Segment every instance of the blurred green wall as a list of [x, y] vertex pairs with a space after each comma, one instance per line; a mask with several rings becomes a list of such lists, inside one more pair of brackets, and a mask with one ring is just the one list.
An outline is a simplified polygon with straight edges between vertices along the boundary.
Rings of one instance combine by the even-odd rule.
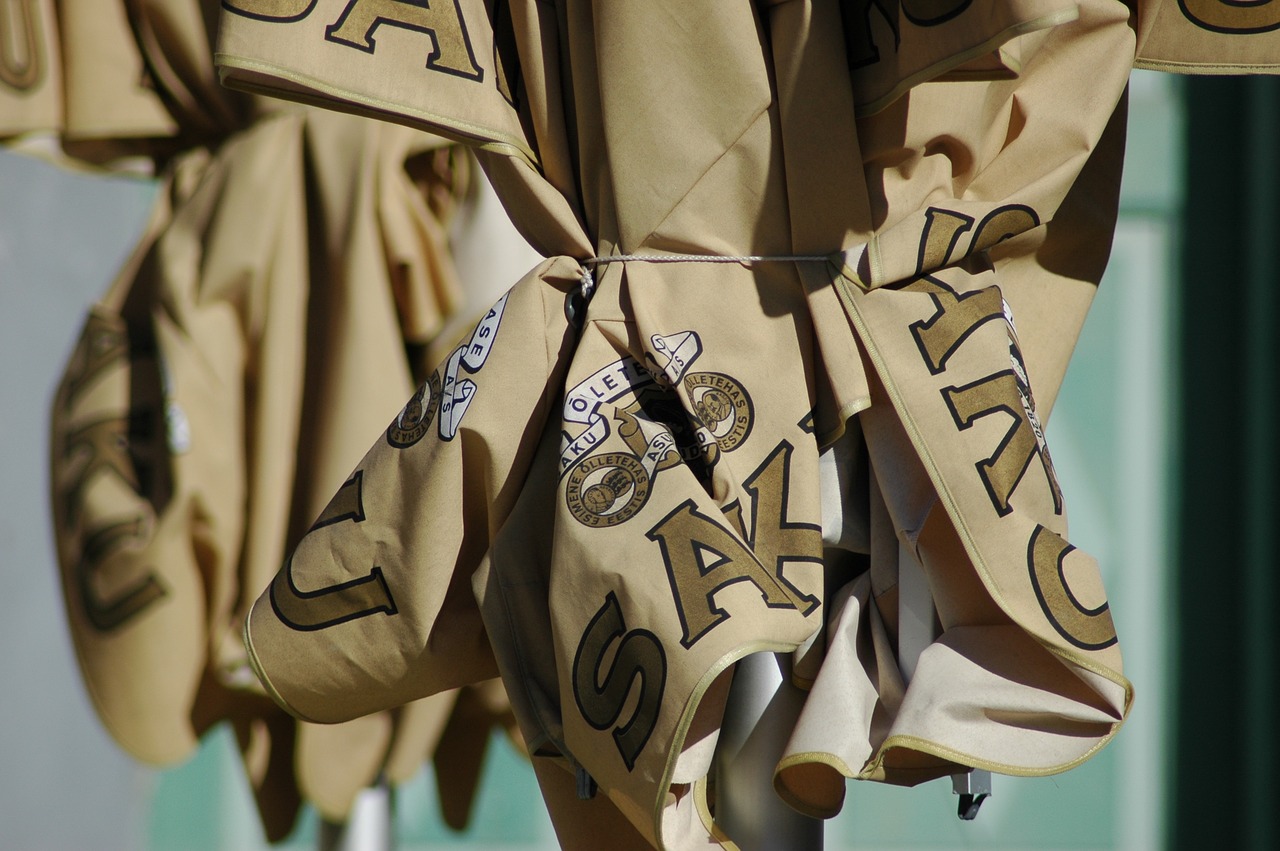
[[1179, 258], [1183, 271], [1179, 310], [1183, 318], [1177, 343], [1183, 390], [1178, 415], [1182, 430], [1178, 466], [1182, 479], [1175, 524], [1178, 559], [1176, 621], [1176, 755], [1172, 764], [1174, 849], [1272, 849], [1280, 846], [1280, 751], [1277, 746], [1277, 596], [1280, 455], [1275, 449], [1280, 375], [1276, 353], [1280, 273], [1280, 81], [1273, 77], [1188, 79], [1187, 84], [1187, 131], [1186, 204]]

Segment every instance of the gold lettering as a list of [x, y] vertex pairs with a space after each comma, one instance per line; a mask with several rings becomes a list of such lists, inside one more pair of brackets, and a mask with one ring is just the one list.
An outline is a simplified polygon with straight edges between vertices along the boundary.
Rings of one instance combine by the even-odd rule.
[[754, 583], [769, 607], [797, 608], [799, 601], [791, 597], [739, 539], [714, 521], [697, 511], [692, 501], [686, 501], [648, 532], [648, 537], [660, 544], [683, 630], [682, 645], [689, 648], [716, 626], [730, 617], [729, 613], [715, 604], [715, 595], [722, 589], [737, 582], [745, 581]]
[[948, 360], [974, 331], [988, 321], [1004, 318], [1003, 299], [998, 288], [993, 286], [960, 295], [942, 282], [925, 275], [904, 287], [905, 291], [929, 293], [936, 307], [934, 315], [927, 319], [911, 324], [910, 330], [931, 374], [937, 375], [946, 370]]
[[[731, 615], [715, 604], [715, 596], [727, 586], [744, 581], [754, 584], [768, 607], [797, 609], [807, 616], [819, 606], [818, 598], [803, 593], [784, 576], [784, 565], [797, 561], [821, 564], [821, 531], [816, 525], [787, 522], [784, 518], [791, 446], [784, 441], [743, 485], [753, 499], [754, 535], [738, 537], [716, 521], [698, 512], [690, 499], [681, 504], [646, 534], [660, 545], [683, 630], [682, 645], [688, 648]], [[726, 508], [726, 517], [741, 527], [744, 518], [737, 505]]]
[[312, 591], [301, 591], [292, 580], [292, 556], [277, 574], [269, 589], [270, 602], [277, 616], [286, 626], [299, 631], [319, 630], [378, 613], [395, 616], [398, 612], [380, 567], [375, 566], [364, 576], [350, 581], [338, 583]]
[[103, 316], [95, 313], [90, 315], [75, 348], [64, 379], [63, 403], [68, 409], [77, 400], [80, 394], [112, 365], [127, 365], [130, 344], [125, 324], [117, 318]]
[[976, 230], [969, 254], [987, 250], [1003, 240], [1017, 235], [1039, 226], [1039, 218], [1031, 208], [1021, 205], [1008, 205], [994, 210], [981, 221]]
[[[1076, 549], [1058, 535], [1040, 525], [1031, 536], [1028, 548], [1028, 561], [1032, 583], [1043, 611], [1057, 631], [1072, 644], [1083, 649], [1098, 650], [1116, 643], [1117, 637], [1107, 601], [1091, 609], [1083, 605], [1071, 591], [1065, 576], [1066, 558]], [[1088, 558], [1082, 554], [1077, 558]]]
[[801, 601], [798, 606], [807, 615], [820, 604], [816, 597], [806, 595], [784, 576], [784, 565], [789, 562], [808, 562], [822, 566], [821, 527], [815, 524], [795, 523], [786, 520], [792, 446], [783, 440], [750, 478], [744, 481], [744, 490], [752, 496], [753, 534], [749, 541], [757, 559], [768, 569], [772, 567], [774, 577], [787, 592], [791, 599]]
[[75, 469], [64, 495], [68, 526], [74, 526], [84, 505], [83, 492], [95, 475], [103, 471], [112, 472], [136, 491], [141, 488], [129, 450], [126, 420], [115, 417], [85, 426], [68, 435], [64, 449], [64, 458], [68, 469]]
[[1022, 385], [1014, 372], [1010, 370], [998, 373], [965, 386], [943, 388], [942, 394], [958, 427], [965, 430], [979, 419], [998, 413], [1006, 413], [1013, 421], [992, 456], [978, 463], [976, 467], [997, 512], [1003, 517], [1011, 512], [1010, 498], [1021, 481], [1033, 457], [1039, 456], [1049, 484], [1057, 513], [1061, 513], [1062, 498], [1056, 475], [1047, 454], [1043, 449], [1027, 410], [1029, 403], [1023, 399]]
[[847, 0], [841, 4], [849, 65], [853, 69], [873, 64], [880, 59], [880, 47], [877, 42], [871, 13], [878, 12], [883, 26], [887, 26], [893, 40], [892, 51], [897, 52], [901, 39], [900, 10], [912, 24], [923, 27], [936, 26], [957, 16], [969, 6], [972, 0]]
[[1280, 28], [1280, 3], [1273, 0], [1255, 0], [1248, 2], [1225, 0], [1179, 0], [1179, 5], [1187, 19], [1201, 28], [1227, 34], [1243, 34], [1269, 32]]
[[343, 485], [321, 513], [311, 530], [346, 521], [363, 522], [365, 518], [362, 495], [363, 470], [357, 470]]
[[300, 20], [309, 15], [317, 0], [222, 0], [222, 6], [232, 12], [247, 17], [274, 22], [290, 22]]
[[972, 254], [985, 251], [1002, 241], [1037, 227], [1041, 223], [1033, 208], [1023, 205], [1007, 205], [992, 210], [977, 226], [966, 250], [957, 252], [961, 237], [974, 225], [973, 217], [941, 208], [931, 207], [926, 210], [926, 219], [920, 238], [916, 271], [918, 275], [946, 266]]
[[121, 626], [167, 593], [153, 572], [148, 572], [140, 579], [110, 599], [104, 599], [95, 588], [110, 556], [126, 546], [144, 543], [148, 536], [148, 525], [141, 517], [108, 526], [86, 537], [82, 556], [76, 568], [76, 576], [81, 599], [87, 619], [98, 631], [109, 632]]
[[873, 64], [880, 60], [880, 49], [876, 42], [873, 32], [872, 13], [878, 12], [884, 25], [888, 26], [892, 33], [894, 50], [901, 39], [898, 17], [898, 0], [856, 0], [840, 4], [846, 40], [846, 51], [850, 70]]
[[477, 65], [466, 27], [456, 0], [351, 0], [337, 22], [326, 29], [326, 39], [372, 53], [376, 48], [374, 33], [383, 24], [425, 34], [431, 39], [433, 46], [426, 59], [425, 68], [479, 81], [483, 79], [483, 70]]
[[926, 212], [926, 222], [921, 239], [917, 267], [917, 275], [946, 265], [962, 234], [973, 226], [973, 218], [943, 209], [930, 207]]
[[[319, 630], [378, 613], [397, 615], [398, 611], [380, 566], [375, 566], [366, 574], [358, 578], [309, 591], [300, 590], [292, 578], [293, 559], [292, 555], [275, 577], [269, 589], [270, 602], [276, 615], [286, 626], [299, 631]], [[363, 504], [363, 470], [357, 470], [344, 484], [322, 512], [318, 520], [299, 546], [298, 551], [303, 551], [312, 535], [328, 526], [347, 521], [358, 523], [366, 519]]]
[[[656, 636], [648, 630], [627, 630], [616, 594], [610, 592], [584, 632], [576, 651], [573, 666], [573, 688], [575, 701], [583, 717], [594, 729], [603, 731], [613, 727], [613, 738], [627, 768], [631, 770], [657, 723], [665, 688], [666, 672], [665, 652]], [[639, 695], [630, 719], [620, 726], [614, 727], [620, 718], [638, 678]], [[617, 639], [621, 640], [600, 685], [597, 677], [610, 645]]]
[[907, 18], [914, 24], [918, 26], [936, 26], [957, 16], [961, 13], [971, 4], [972, 0], [901, 0], [903, 10]]

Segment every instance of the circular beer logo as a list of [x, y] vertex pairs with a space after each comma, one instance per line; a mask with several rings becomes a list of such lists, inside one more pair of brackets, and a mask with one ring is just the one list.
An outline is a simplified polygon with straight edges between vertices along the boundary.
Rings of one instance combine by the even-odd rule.
[[583, 460], [569, 474], [566, 485], [566, 499], [570, 512], [579, 522], [592, 527], [607, 527], [622, 523], [636, 515], [646, 502], [650, 491], [649, 474], [635, 457], [626, 453], [603, 453]]
[[386, 436], [388, 443], [392, 446], [400, 449], [411, 447], [422, 439], [428, 432], [440, 403], [440, 377], [438, 369], [414, 394], [400, 413], [387, 429]]
[[712, 372], [690, 373], [685, 379], [685, 385], [696, 415], [722, 451], [732, 451], [742, 444], [750, 434], [754, 417], [753, 406], [749, 396], [739, 382], [725, 374]]

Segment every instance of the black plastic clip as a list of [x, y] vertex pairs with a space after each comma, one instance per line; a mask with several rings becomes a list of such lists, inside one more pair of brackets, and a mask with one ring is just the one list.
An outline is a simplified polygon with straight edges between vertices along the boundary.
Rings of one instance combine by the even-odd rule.
[[988, 793], [970, 794], [959, 794], [958, 809], [957, 815], [961, 820], [970, 821], [974, 820], [978, 813], [982, 803], [989, 795]]
[[584, 323], [588, 304], [595, 290], [595, 282], [591, 270], [584, 270], [579, 287], [573, 289], [566, 293], [564, 305], [564, 313], [570, 325], [576, 329], [581, 329]]
[[970, 821], [975, 819], [983, 802], [992, 794], [992, 779], [989, 771], [975, 768], [952, 776], [953, 791], [958, 797], [957, 815], [961, 820]]

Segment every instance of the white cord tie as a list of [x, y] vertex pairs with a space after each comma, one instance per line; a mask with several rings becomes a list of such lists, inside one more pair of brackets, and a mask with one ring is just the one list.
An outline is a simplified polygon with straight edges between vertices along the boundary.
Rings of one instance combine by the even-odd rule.
[[711, 255], [689, 254], [626, 254], [593, 257], [580, 262], [585, 266], [596, 266], [616, 262], [680, 263], [687, 262], [748, 264], [766, 262], [825, 262], [829, 259], [828, 255]]

